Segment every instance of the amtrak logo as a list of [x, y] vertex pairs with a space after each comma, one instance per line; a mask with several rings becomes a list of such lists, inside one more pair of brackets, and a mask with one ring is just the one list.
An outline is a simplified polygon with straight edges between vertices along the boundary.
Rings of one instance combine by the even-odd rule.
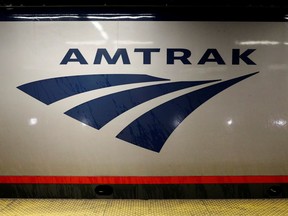
[[[168, 79], [138, 74], [108, 74], [86, 75], [61, 77], [41, 80], [25, 84], [17, 87], [19, 89], [36, 99], [48, 105], [68, 97], [78, 94], [93, 90], [120, 85], [149, 82], [164, 81], [165, 83], [135, 88], [114, 93], [93, 99], [70, 109], [65, 114], [98, 130], [118, 116], [136, 106], [152, 99], [172, 92], [191, 87], [211, 83], [211, 85], [204, 87], [174, 98], [148, 111], [134, 120], [134, 121], [126, 126], [116, 137], [122, 140], [137, 146], [156, 152], [160, 152], [167, 139], [180, 124], [184, 119], [201, 105], [224, 90], [258, 73], [250, 73], [250, 74], [224, 81], [220, 80], [186, 81], [176, 82], [168, 82], [167, 84]], [[177, 122], [175, 125], [175, 118], [177, 118]]]

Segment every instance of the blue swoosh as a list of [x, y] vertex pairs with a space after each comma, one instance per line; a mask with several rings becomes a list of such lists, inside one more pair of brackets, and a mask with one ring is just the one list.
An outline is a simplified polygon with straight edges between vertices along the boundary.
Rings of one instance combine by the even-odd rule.
[[120, 85], [126, 84], [146, 82], [159, 81], [166, 81], [170, 79], [165, 79], [151, 76], [147, 75], [137, 74], [99, 74], [97, 75], [87, 75], [71, 76], [54, 78], [42, 80], [37, 81], [25, 84], [17, 87], [19, 89], [38, 100], [48, 105], [55, 102], [68, 97], [81, 93], [102, 88], [110, 87]]
[[209, 80], [207, 81], [202, 81], [180, 82], [169, 83], [143, 87], [127, 90], [119, 92], [105, 96], [86, 102], [67, 111], [65, 114], [90, 126], [94, 128], [99, 129], [116, 117], [130, 109], [140, 104], [157, 97], [162, 95], [182, 89], [202, 84], [214, 82], [220, 80]]
[[187, 116], [208, 100], [219, 93], [237, 83], [254, 75], [259, 72], [255, 72], [247, 75], [221, 82], [186, 94], [173, 99], [147, 112], [135, 120], [120, 132], [116, 137], [120, 139], [143, 148], [151, 150], [156, 152], [160, 152], [164, 144], [170, 135]]

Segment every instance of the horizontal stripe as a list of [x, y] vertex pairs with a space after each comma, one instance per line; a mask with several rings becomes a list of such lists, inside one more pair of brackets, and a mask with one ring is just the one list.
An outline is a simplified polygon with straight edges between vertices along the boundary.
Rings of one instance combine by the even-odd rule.
[[120, 85], [140, 83], [148, 82], [163, 81], [167, 81], [167, 79], [160, 78], [147, 75], [143, 74], [97, 74], [95, 75], [83, 75], [73, 76], [59, 77], [36, 81], [28, 83], [22, 85], [17, 87], [19, 89], [38, 100], [48, 105], [68, 97], [93, 90], [116, 86]]
[[212, 82], [218, 81], [220, 80], [209, 80], [207, 81], [201, 81], [179, 82], [175, 82], [142, 87], [127, 90], [103, 96], [89, 101], [75, 107], [65, 112], [65, 114], [90, 126], [97, 129], [100, 129], [109, 122], [118, 116], [132, 108], [140, 104], [166, 94], [183, 89]]
[[166, 176], [112, 176], [0, 176], [0, 183], [3, 184], [230, 184], [253, 183], [288, 183], [288, 176], [283, 176]]
[[168, 138], [173, 132], [181, 123], [189, 115], [200, 106], [207, 101], [219, 93], [243, 80], [248, 78], [258, 73], [259, 72], [255, 72], [250, 74], [239, 77], [221, 82], [216, 84], [205, 87], [178, 97], [168, 101], [150, 110], [142, 115], [131, 123], [120, 132], [116, 137], [129, 143], [131, 143], [140, 147], [151, 150], [156, 152], [160, 152], [163, 146]]

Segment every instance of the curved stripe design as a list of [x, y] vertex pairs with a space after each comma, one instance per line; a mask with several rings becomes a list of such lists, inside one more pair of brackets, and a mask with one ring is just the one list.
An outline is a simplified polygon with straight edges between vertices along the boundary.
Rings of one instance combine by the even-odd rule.
[[140, 104], [157, 97], [162, 95], [182, 89], [190, 87], [204, 84], [212, 82], [219, 81], [220, 80], [210, 80], [206, 81], [202, 81], [180, 82], [168, 83], [149, 86], [132, 89], [119, 92], [105, 96], [86, 102], [67, 111], [65, 114], [90, 126], [97, 129], [101, 128], [110, 121], [121, 114], [134, 107]]
[[17, 87], [19, 89], [33, 97], [38, 100], [48, 105], [65, 98], [81, 93], [93, 90], [109, 87], [120, 85], [135, 83], [147, 82], [160, 81], [166, 81], [170, 79], [165, 79], [151, 76], [147, 75], [137, 74], [99, 74], [97, 75], [85, 75], [62, 77], [54, 78], [37, 81], [25, 84]]
[[219, 93], [237, 83], [254, 75], [258, 73], [257, 72], [246, 75], [225, 81], [194, 91], [171, 100], [147, 112], [135, 120], [120, 132], [117, 136], [117, 138], [138, 146], [144, 148], [157, 152], [160, 152], [164, 144], [170, 135], [187, 116], [208, 100]]

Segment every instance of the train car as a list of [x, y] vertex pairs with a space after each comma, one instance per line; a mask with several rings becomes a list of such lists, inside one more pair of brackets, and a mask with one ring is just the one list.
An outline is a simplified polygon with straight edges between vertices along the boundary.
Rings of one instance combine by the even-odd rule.
[[0, 92], [0, 197], [42, 198], [252, 198], [287, 197], [288, 169], [288, 75], [288, 33], [285, 13], [279, 10], [268, 16], [261, 12], [246, 11], [223, 13], [219, 10], [203, 13], [193, 10], [189, 13], [173, 8], [132, 9], [114, 8], [21, 8], [1, 8], [0, 25]]

